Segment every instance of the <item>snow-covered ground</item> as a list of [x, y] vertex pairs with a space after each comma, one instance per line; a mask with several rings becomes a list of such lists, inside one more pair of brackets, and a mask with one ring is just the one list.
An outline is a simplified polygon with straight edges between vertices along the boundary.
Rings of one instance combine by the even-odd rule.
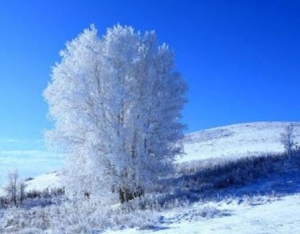
[[[186, 234], [195, 233], [208, 234], [212, 233], [223, 234], [230, 234], [234, 233], [245, 234], [271, 234], [278, 233], [283, 234], [296, 233], [300, 233], [300, 180], [293, 178], [299, 178], [299, 174], [292, 175], [277, 175], [246, 186], [242, 188], [233, 188], [228, 194], [229, 198], [220, 199], [220, 201], [198, 202], [189, 207], [180, 210], [176, 210], [163, 214], [161, 224], [148, 230], [129, 229], [114, 231], [108, 231], [105, 233], [112, 234], [120, 233], [125, 234], [140, 234], [149, 233], [170, 234]], [[242, 157], [260, 155], [263, 153], [282, 153], [284, 149], [280, 140], [281, 134], [285, 132], [285, 127], [292, 123], [286, 122], [259, 122], [257, 123], [250, 123], [233, 125], [201, 131], [187, 135], [183, 142], [186, 154], [177, 160], [177, 163], [198, 161], [210, 159], [216, 160], [220, 158], [236, 159]], [[295, 142], [300, 143], [300, 123], [294, 123]], [[260, 195], [255, 196], [254, 193], [266, 193], [270, 194], [262, 196]], [[248, 194], [252, 194], [248, 196], [242, 195], [237, 197], [236, 194]], [[278, 193], [282, 195], [274, 195]]]
[[[196, 202], [189, 205], [167, 211], [161, 212], [157, 225], [138, 229], [109, 230], [104, 233], [111, 234], [121, 233], [128, 234], [144, 234], [149, 233], [168, 234], [213, 233], [222, 234], [233, 233], [246, 234], [259, 233], [263, 234], [284, 233], [300, 233], [300, 175], [299, 170], [291, 171], [282, 174], [276, 173], [266, 178], [262, 178], [242, 187], [234, 187], [220, 190], [220, 194], [212, 195], [212, 198]], [[189, 134], [184, 138], [183, 142], [186, 154], [182, 157], [177, 159], [177, 164], [198, 162], [210, 160], [229, 159], [235, 159], [246, 156], [251, 156], [260, 155], [263, 153], [281, 153], [284, 149], [280, 140], [280, 135], [285, 132], [285, 127], [292, 123], [284, 122], [260, 122], [256, 123], [239, 124], [216, 128]], [[27, 190], [37, 190], [54, 189], [61, 186], [60, 176], [60, 172], [56, 172], [38, 176], [34, 179], [26, 182], [27, 186]], [[300, 123], [293, 123], [295, 127], [294, 132], [296, 137], [295, 141], [300, 143]]]
[[[190, 162], [211, 159], [216, 160], [220, 158], [223, 159], [236, 159], [241, 157], [259, 155], [263, 153], [282, 153], [284, 149], [280, 139], [281, 134], [285, 132], [285, 128], [290, 124], [294, 124], [294, 132], [296, 137], [295, 141], [300, 143], [300, 123], [282, 122], [257, 122], [255, 123], [248, 123], [231, 125], [222, 127], [205, 130], [186, 135], [183, 141], [185, 155], [177, 159], [177, 163]], [[60, 187], [61, 182], [57, 172], [39, 175], [33, 180], [27, 182], [27, 189], [32, 190], [36, 189], [41, 190]]]
[[282, 143], [280, 141], [281, 134], [285, 132], [285, 128], [290, 124], [294, 124], [294, 131], [296, 138], [296, 142], [300, 142], [300, 123], [282, 122], [257, 122], [255, 123], [248, 123], [231, 125], [197, 132], [186, 135], [183, 141], [186, 155], [185, 155], [177, 160], [179, 163], [184, 162], [188, 162], [196, 160], [223, 158], [239, 158], [245, 156], [261, 155], [263, 153], [282, 153], [284, 150]]
[[[183, 141], [185, 155], [176, 159], [177, 163], [189, 162], [210, 159], [214, 159], [223, 158], [234, 159], [246, 156], [260, 155], [263, 153], [272, 153], [283, 152], [283, 146], [280, 140], [280, 134], [284, 133], [286, 126], [293, 123], [296, 137], [296, 142], [300, 142], [300, 123], [282, 122], [258, 122], [254, 123], [248, 123], [231, 125], [222, 127], [205, 130], [186, 135]], [[34, 180], [27, 182], [28, 188], [32, 189], [37, 188], [43, 189], [56, 187], [56, 183], [60, 183], [58, 173], [49, 173], [37, 176], [36, 176]], [[51, 158], [46, 156], [47, 160], [39, 159], [38, 163], [35, 159], [31, 164], [29, 159], [25, 165], [24, 163], [26, 169], [29, 165], [39, 171], [39, 168], [52, 167], [48, 164], [55, 164], [56, 169], [58, 165], [62, 165], [61, 156], [53, 156], [52, 161], [47, 159]], [[10, 168], [14, 168], [16, 164], [12, 159], [10, 164], [6, 163], [5, 165]], [[18, 163], [19, 171], [23, 171], [22, 165]]]
[[[143, 230], [131, 229], [115, 231], [107, 231], [106, 234], [115, 234], [119, 233], [126, 234], [144, 234], [148, 233], [171, 234], [230, 234], [234, 233], [243, 234], [287, 234], [300, 232], [300, 194], [290, 196], [280, 197], [261, 196], [249, 198], [244, 198], [243, 201], [229, 199], [221, 202], [212, 202], [204, 204], [197, 203], [187, 209], [166, 214], [162, 221], [161, 226], [148, 230]], [[203, 217], [205, 212], [215, 214], [215, 217]]]
[[60, 188], [62, 187], [62, 183], [60, 175], [60, 172], [51, 172], [53, 173], [43, 174], [38, 176], [33, 179], [26, 182], [26, 190], [29, 191], [35, 191], [33, 190], [39, 191], [43, 191], [47, 189], [55, 189]]
[[[26, 186], [26, 191], [43, 191], [47, 190], [51, 191], [53, 189], [61, 188], [62, 186], [61, 175], [60, 177], [61, 172], [53, 172], [51, 173], [43, 174], [35, 177], [25, 182]], [[2, 188], [0, 188], [0, 196], [4, 194], [4, 189]]]

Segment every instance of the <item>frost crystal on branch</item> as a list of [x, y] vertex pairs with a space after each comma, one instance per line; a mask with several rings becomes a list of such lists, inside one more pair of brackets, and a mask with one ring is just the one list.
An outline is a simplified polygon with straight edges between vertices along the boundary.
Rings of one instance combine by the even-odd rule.
[[179, 73], [174, 70], [174, 59], [173, 54], [166, 44], [158, 45], [155, 33], [151, 31], [143, 34], [137, 32], [131, 27], [118, 25], [108, 29], [106, 33], [102, 38], [98, 38], [96, 28], [92, 26], [66, 45], [66, 49], [61, 52], [61, 62], [56, 64], [52, 72], [52, 80], [44, 92], [44, 96], [49, 105], [49, 113], [55, 124], [54, 129], [48, 132], [46, 137], [50, 141], [55, 143], [68, 154], [66, 170], [68, 180], [66, 187], [69, 194], [86, 197], [113, 194], [120, 197], [120, 201], [125, 201], [134, 197], [139, 196], [156, 184], [159, 178], [170, 172], [175, 155], [182, 153], [182, 148], [178, 141], [183, 135], [182, 131], [184, 126], [180, 121], [182, 108], [186, 101], [185, 94], [187, 87], [185, 82]]

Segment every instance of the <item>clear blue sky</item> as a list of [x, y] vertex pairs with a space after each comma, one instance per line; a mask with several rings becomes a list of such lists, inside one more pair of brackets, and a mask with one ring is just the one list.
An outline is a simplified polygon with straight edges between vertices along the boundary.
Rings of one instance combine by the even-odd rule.
[[118, 23], [132, 26], [141, 31], [154, 29], [157, 33], [160, 42], [167, 42], [175, 51], [177, 68], [187, 80], [189, 87], [188, 98], [189, 102], [183, 112], [183, 120], [188, 126], [187, 132], [235, 123], [258, 121], [300, 121], [300, 1], [296, 0], [197, 0], [36, 0], [0, 0], [0, 139], [7, 142], [0, 144], [3, 148], [11, 148], [17, 140], [22, 143], [22, 149], [34, 147], [26, 145], [26, 141], [36, 142], [43, 137], [43, 130], [52, 127], [47, 118], [47, 106], [42, 97], [42, 93], [50, 79], [51, 68], [59, 59], [58, 52], [64, 48], [65, 42], [74, 38], [85, 28], [94, 23], [102, 35], [108, 27]]

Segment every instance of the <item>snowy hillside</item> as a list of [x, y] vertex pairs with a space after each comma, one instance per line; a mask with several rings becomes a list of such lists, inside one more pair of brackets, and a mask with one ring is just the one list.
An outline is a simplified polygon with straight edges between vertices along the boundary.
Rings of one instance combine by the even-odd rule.
[[[150, 194], [149, 199], [154, 199], [149, 209], [131, 210], [131, 204], [128, 211], [117, 204], [110, 210], [98, 210], [99, 205], [93, 204], [98, 208], [86, 210], [85, 204], [75, 207], [62, 204], [62, 206], [51, 206], [47, 209], [35, 208], [36, 216], [25, 209], [18, 211], [19, 219], [24, 221], [23, 216], [28, 216], [28, 220], [19, 223], [15, 217], [16, 209], [8, 210], [1, 219], [1, 208], [0, 212], [0, 232], [9, 233], [16, 228], [23, 228], [25, 233], [75, 233], [66, 231], [69, 226], [61, 226], [61, 223], [70, 223], [70, 228], [82, 228], [80, 233], [135, 234], [143, 234], [150, 233], [167, 234], [214, 233], [227, 234], [238, 233], [242, 234], [263, 233], [267, 234], [280, 233], [298, 233], [300, 220], [300, 150], [292, 161], [284, 155], [275, 155], [284, 152], [284, 147], [280, 141], [281, 135], [290, 124], [294, 125], [295, 142], [300, 143], [300, 123], [278, 122], [260, 122], [255, 123], [238, 124], [201, 131], [186, 135], [183, 141], [186, 154], [177, 160], [178, 170], [177, 175], [167, 180], [169, 189], [165, 194]], [[54, 172], [38, 176], [26, 182], [26, 190], [31, 191], [37, 190], [41, 191], [55, 189], [62, 187], [61, 172]], [[214, 165], [222, 165], [223, 159], [236, 162], [237, 167], [217, 167], [211, 166], [211, 172], [206, 168], [197, 166], [213, 160]], [[50, 224], [47, 231], [41, 229], [44, 220], [38, 217], [48, 215]], [[242, 179], [241, 183], [235, 183], [234, 179], [230, 182], [232, 176]], [[160, 197], [168, 200], [160, 208]], [[226, 181], [225, 186], [214, 182], [222, 179]], [[195, 170], [187, 171], [185, 165], [191, 165]], [[261, 169], [263, 173], [254, 174]], [[272, 154], [269, 158], [263, 155]], [[88, 218], [83, 212], [89, 213]], [[249, 161], [242, 161], [249, 157]], [[243, 171], [242, 166], [248, 171]], [[161, 208], [165, 206], [170, 208]], [[267, 158], [265, 162], [263, 158]]]
[[[265, 178], [258, 179], [244, 186], [233, 187], [220, 190], [220, 194], [208, 201], [201, 201], [180, 210], [175, 209], [167, 213], [163, 214], [161, 223], [154, 229], [156, 233], [162, 234], [181, 233], [179, 234], [200, 233], [212, 233], [225, 234], [238, 233], [242, 234], [263, 233], [267, 234], [280, 233], [284, 234], [293, 233], [300, 233], [299, 222], [300, 224], [300, 178], [299, 170], [293, 167], [284, 172], [280, 172], [272, 174]], [[178, 164], [185, 163], [204, 162], [210, 159], [217, 161], [220, 159], [237, 159], [249, 156], [260, 156], [264, 154], [283, 153], [285, 149], [280, 141], [281, 134], [284, 133], [287, 126], [293, 123], [294, 127], [295, 141], [300, 144], [300, 123], [280, 122], [258, 122], [252, 123], [238, 124], [201, 131], [186, 135], [183, 141], [186, 155], [177, 160]], [[128, 229], [119, 231], [110, 231], [106, 233], [142, 234], [152, 233], [153, 230]]]
[[[261, 153], [282, 153], [284, 149], [282, 144], [280, 141], [280, 134], [284, 132], [286, 127], [290, 124], [294, 124], [295, 128], [296, 142], [300, 142], [300, 123], [282, 122], [259, 122], [253, 123], [238, 124], [205, 130], [186, 135], [183, 141], [185, 151], [185, 155], [177, 159], [177, 163], [189, 162], [210, 159], [225, 158], [236, 159], [241, 157], [257, 155], [261, 155]], [[48, 188], [51, 189], [61, 187], [60, 177], [58, 172], [54, 172], [38, 176], [34, 179], [26, 182], [28, 190], [37, 190], [42, 191]]]
[[282, 143], [280, 141], [280, 134], [284, 133], [286, 127], [290, 124], [294, 124], [294, 132], [296, 136], [296, 142], [300, 142], [300, 123], [282, 122], [257, 122], [255, 123], [248, 123], [231, 125], [197, 132], [186, 135], [183, 141], [186, 155], [176, 161], [180, 162], [187, 162], [197, 160], [223, 158], [239, 158], [245, 156], [261, 155], [263, 153], [282, 153], [284, 150]]
[[[300, 123], [282, 122], [258, 122], [254, 123], [248, 123], [231, 125], [222, 127], [205, 130], [186, 135], [183, 141], [185, 151], [185, 155], [177, 159], [177, 163], [206, 160], [207, 159], [215, 159], [222, 158], [235, 159], [248, 156], [260, 155], [263, 153], [282, 153], [284, 150], [282, 143], [280, 141], [280, 135], [285, 132], [285, 127], [293, 123], [296, 137], [296, 142], [300, 142]], [[33, 180], [27, 182], [28, 190], [43, 190], [47, 188], [56, 188], [61, 186], [58, 173], [55, 172], [38, 176]]]
[[62, 174], [59, 172], [51, 172], [53, 173], [49, 173], [41, 175], [38, 176], [33, 179], [26, 182], [26, 187], [27, 191], [35, 191], [35, 190], [39, 191], [43, 191], [47, 189], [55, 189], [60, 188], [62, 187], [61, 182], [60, 175]]

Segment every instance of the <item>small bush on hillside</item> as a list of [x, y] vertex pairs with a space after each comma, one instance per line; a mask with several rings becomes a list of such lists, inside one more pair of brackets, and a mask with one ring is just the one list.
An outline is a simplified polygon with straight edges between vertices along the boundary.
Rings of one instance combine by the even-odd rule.
[[285, 151], [285, 152], [289, 158], [290, 159], [296, 154], [298, 150], [298, 146], [296, 141], [295, 140], [296, 137], [295, 132], [295, 128], [294, 124], [290, 124], [286, 126], [285, 130], [281, 135], [281, 136], [280, 140], [284, 147]]

